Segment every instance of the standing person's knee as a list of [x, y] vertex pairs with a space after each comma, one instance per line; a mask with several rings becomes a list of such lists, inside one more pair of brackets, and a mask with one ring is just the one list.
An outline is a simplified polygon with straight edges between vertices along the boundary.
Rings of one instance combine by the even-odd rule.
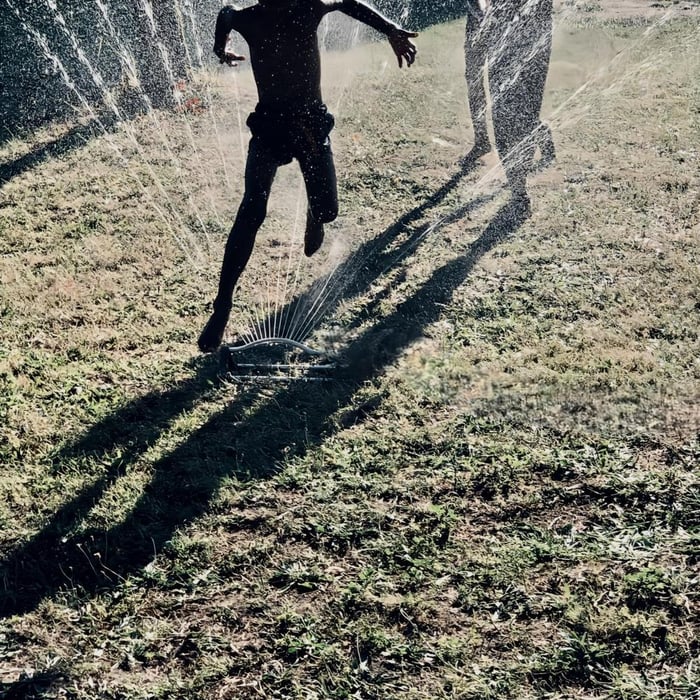
[[336, 176], [329, 149], [328, 156], [325, 161], [320, 163], [300, 162], [307, 192], [309, 210], [314, 218], [321, 223], [330, 223], [337, 218], [339, 208], [338, 200]]

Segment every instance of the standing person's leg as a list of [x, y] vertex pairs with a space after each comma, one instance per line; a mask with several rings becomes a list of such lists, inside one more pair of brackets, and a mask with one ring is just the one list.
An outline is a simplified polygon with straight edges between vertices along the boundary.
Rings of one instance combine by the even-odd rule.
[[538, 0], [537, 6], [532, 15], [530, 34], [532, 38], [534, 54], [526, 69], [527, 76], [526, 80], [530, 94], [530, 101], [533, 112], [532, 119], [537, 121], [539, 125], [536, 136], [536, 141], [541, 153], [540, 167], [546, 167], [555, 159], [555, 148], [550, 127], [540, 120], [540, 116], [551, 55], [553, 27], [553, 0]]
[[526, 68], [530, 54], [529, 27], [519, 12], [521, 0], [502, 0], [499, 13], [494, 15], [490, 26], [488, 70], [494, 133], [497, 148], [513, 197], [513, 206], [524, 214], [529, 214], [529, 199], [526, 189], [526, 178], [533, 161], [535, 146], [534, 140], [539, 121], [539, 106], [535, 118], [528, 84]]
[[521, 81], [511, 81], [511, 64], [505, 61], [499, 61], [489, 65], [489, 86], [493, 97], [492, 108], [495, 142], [515, 202], [520, 206], [526, 208], [530, 205], [526, 189], [526, 178], [534, 152], [534, 145], [530, 129], [526, 127], [522, 121], [522, 106], [527, 100], [527, 91]]
[[465, 163], [470, 162], [489, 152], [491, 148], [487, 127], [487, 107], [485, 85], [486, 51], [486, 38], [484, 34], [484, 16], [477, 2], [469, 3], [466, 22], [464, 52], [465, 50], [465, 74], [467, 85], [467, 95], [474, 136], [474, 144], [471, 150], [463, 159]]
[[278, 165], [272, 153], [257, 139], [253, 138], [250, 142], [245, 174], [245, 192], [227, 241], [222, 265], [217, 296], [213, 304], [213, 312], [199, 338], [198, 345], [203, 352], [212, 352], [220, 345], [229, 317], [234, 289], [239, 278], [246, 266], [252, 252], [257, 232], [265, 219], [270, 190]]
[[324, 237], [324, 224], [336, 219], [338, 211], [337, 181], [330, 140], [327, 136], [324, 142], [299, 154], [299, 163], [305, 182], [308, 201], [307, 218], [304, 243], [304, 251], [306, 256], [310, 257], [320, 248]]

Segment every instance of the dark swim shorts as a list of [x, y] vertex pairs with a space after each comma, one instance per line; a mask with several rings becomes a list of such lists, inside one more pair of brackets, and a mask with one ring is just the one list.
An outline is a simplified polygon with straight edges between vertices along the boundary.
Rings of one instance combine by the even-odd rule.
[[246, 122], [252, 133], [253, 137], [263, 143], [281, 165], [289, 163], [295, 158], [320, 152], [321, 148], [327, 145], [329, 135], [335, 123], [334, 117], [321, 102], [299, 107], [290, 107], [286, 108], [258, 105], [254, 112], [250, 114]]

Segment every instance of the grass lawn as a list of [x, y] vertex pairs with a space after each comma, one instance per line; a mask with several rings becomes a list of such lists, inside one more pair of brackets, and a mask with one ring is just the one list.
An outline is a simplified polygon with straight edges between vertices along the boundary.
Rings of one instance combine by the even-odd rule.
[[324, 56], [325, 95], [337, 121], [333, 135], [342, 210], [318, 256], [302, 259], [303, 193], [296, 165], [280, 171], [251, 263], [243, 276], [228, 333], [233, 337], [329, 279], [306, 312], [309, 342], [331, 348], [340, 358], [335, 382], [255, 384], [221, 380], [217, 358], [197, 354], [195, 342], [213, 298], [223, 246], [242, 191], [246, 115], [254, 105], [254, 87], [247, 67], [202, 73], [187, 87], [188, 110], [146, 114], [102, 131], [89, 113], [1, 146], [0, 223], [0, 695], [7, 698], [66, 698], [83, 700], [300, 698], [515, 700], [689, 700], [700, 697], [700, 86], [700, 13], [697, 3], [654, 9], [615, 1], [608, 13], [598, 3], [567, 3], [557, 10], [554, 47], [543, 113], [553, 130], [558, 156], [552, 167], [529, 178], [534, 215], [518, 226], [502, 215], [508, 196], [495, 152], [469, 173], [457, 164], [472, 142], [463, 73], [463, 22], [441, 25], [421, 33], [417, 65], [399, 72], [385, 42]]

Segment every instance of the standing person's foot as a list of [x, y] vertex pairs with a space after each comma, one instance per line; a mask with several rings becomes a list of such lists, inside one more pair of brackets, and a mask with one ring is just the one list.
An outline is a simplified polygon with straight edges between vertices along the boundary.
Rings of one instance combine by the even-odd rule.
[[515, 191], [512, 195], [511, 199], [508, 205], [509, 213], [514, 223], [520, 223], [531, 217], [531, 201], [526, 191]]
[[551, 139], [540, 145], [540, 159], [537, 164], [537, 169], [542, 170], [550, 166], [554, 161], [556, 157], [553, 141]]
[[556, 157], [554, 144], [550, 127], [545, 124], [541, 124], [539, 131], [538, 143], [540, 152], [540, 158], [537, 164], [536, 170], [542, 170], [550, 166]]
[[205, 353], [215, 352], [221, 344], [226, 326], [230, 315], [231, 305], [221, 307], [215, 305], [214, 310], [209, 320], [205, 326], [198, 340], [198, 346], [201, 351]]
[[308, 216], [306, 226], [304, 241], [304, 252], [307, 257], [311, 257], [321, 246], [324, 239], [324, 225], [311, 216]]
[[481, 138], [476, 140], [471, 150], [460, 159], [460, 165], [464, 167], [474, 166], [479, 159], [491, 151], [491, 145], [488, 139]]

